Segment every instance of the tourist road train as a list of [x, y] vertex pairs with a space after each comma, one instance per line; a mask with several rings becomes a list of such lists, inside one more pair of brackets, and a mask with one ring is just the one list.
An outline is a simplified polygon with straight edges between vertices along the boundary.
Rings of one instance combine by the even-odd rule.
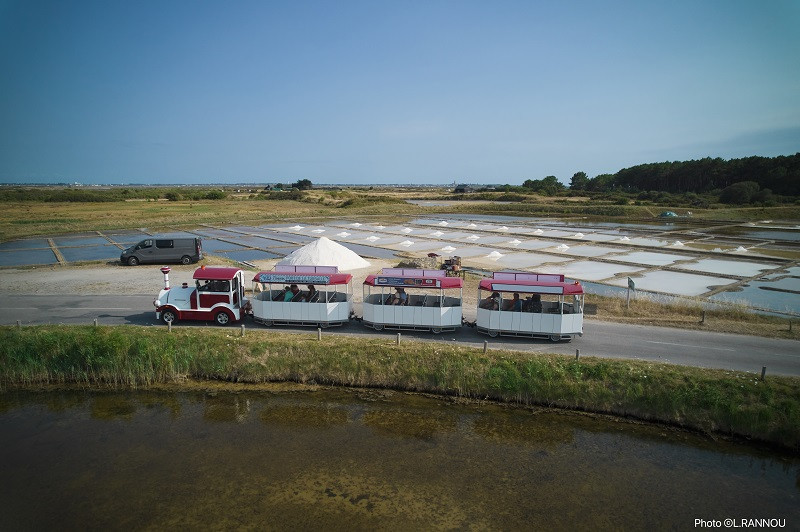
[[566, 282], [563, 275], [508, 272], [497, 272], [479, 282], [477, 318], [474, 324], [463, 319], [463, 279], [449, 276], [444, 270], [385, 268], [378, 274], [368, 276], [363, 283], [363, 317], [357, 318], [353, 311], [352, 275], [338, 272], [337, 266], [278, 266], [273, 270], [257, 273], [253, 278], [252, 298], [246, 298], [244, 272], [234, 267], [200, 267], [193, 273], [194, 287], [187, 283], [171, 288], [169, 284], [169, 267], [161, 268], [164, 278], [164, 287], [154, 301], [157, 319], [170, 323], [180, 320], [212, 320], [221, 325], [241, 321], [249, 314], [255, 322], [265, 325], [313, 326], [325, 328], [344, 324], [359, 318], [365, 326], [378, 330], [423, 330], [438, 333], [455, 330], [465, 324], [475, 326], [479, 333], [495, 336], [543, 337], [555, 341], [568, 341], [583, 334], [584, 290], [579, 282]]

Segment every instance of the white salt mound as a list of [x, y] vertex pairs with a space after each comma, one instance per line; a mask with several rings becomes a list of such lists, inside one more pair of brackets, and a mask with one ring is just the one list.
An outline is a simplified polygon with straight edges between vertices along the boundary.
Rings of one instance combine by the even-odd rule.
[[372, 235], [366, 238], [366, 240], [373, 242], [378, 240], [381, 238], [374, 235]]
[[294, 225], [296, 226], [292, 226], [290, 229], [297, 231], [301, 230], [305, 227], [298, 225]]
[[469, 223], [471, 224], [467, 225], [468, 228], [473, 228], [477, 227], [477, 225], [473, 223]]
[[681, 247], [685, 245], [680, 241], [675, 241], [672, 245], [676, 247]]
[[470, 240], [476, 240], [480, 238], [478, 235], [473, 235], [475, 234], [471, 235], [470, 235], [467, 237], [466, 238]]
[[444, 233], [440, 231], [436, 231], [430, 234], [433, 236], [442, 236]]
[[402, 232], [407, 234], [413, 231], [411, 228], [406, 227], [402, 229]]
[[565, 245], [567, 244], [562, 244], [558, 246], [557, 246], [556, 250], [557, 249], [561, 251], [565, 251], [569, 249], [569, 246]]
[[735, 252], [740, 253], [749, 251], [745, 248], [746, 247], [740, 246], [735, 249]]
[[359, 227], [363, 224], [356, 222], [349, 224], [354, 227]]
[[314, 233], [321, 233], [325, 232], [325, 229], [316, 229], [311, 231]]
[[579, 232], [574, 235], [574, 238], [583, 238], [584, 236], [584, 234], [580, 232]]
[[504, 256], [504, 255], [497, 251], [493, 251], [486, 257], [492, 260], [496, 260]]
[[499, 228], [499, 231], [504, 232], [508, 232], [509, 230], [509, 228], [505, 226], [503, 226]]
[[621, 239], [620, 237], [620, 241], [628, 241], [630, 240], [629, 237], [625, 236], [624, 235]]
[[543, 231], [540, 229], [535, 229], [537, 230], [533, 231], [533, 235], [534, 234], [540, 235], [543, 234]]
[[336, 236], [344, 238], [345, 237], [347, 237], [351, 235], [352, 234], [344, 231], [343, 232], [337, 233]]
[[444, 221], [440, 221], [438, 224], [438, 225], [443, 226], [447, 226], [448, 224], [448, 222]]
[[458, 248], [453, 247], [448, 245], [448, 246], [441, 248], [441, 251], [450, 252], [454, 251]]
[[283, 265], [335, 266], [341, 271], [358, 269], [370, 266], [370, 263], [351, 250], [325, 237], [320, 238], [296, 250], [276, 264]]
[[404, 241], [399, 244], [399, 245], [408, 247], [414, 244], [414, 242], [407, 240]]
[[517, 240], [519, 239], [514, 239], [510, 241], [509, 240], [508, 244], [513, 245], [517, 245], [521, 244], [521, 241]]

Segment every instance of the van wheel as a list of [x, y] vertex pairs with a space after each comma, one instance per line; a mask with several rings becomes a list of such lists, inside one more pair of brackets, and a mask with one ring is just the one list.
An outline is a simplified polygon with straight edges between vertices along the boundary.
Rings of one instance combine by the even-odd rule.
[[174, 323], [176, 320], [176, 316], [174, 312], [170, 310], [166, 310], [162, 312], [161, 317], [164, 323], [168, 324], [170, 323]]
[[127, 261], [127, 264], [130, 266], [136, 266], [139, 264], [139, 260], [135, 257], [129, 257]]
[[220, 311], [215, 315], [214, 319], [217, 324], [223, 326], [228, 324], [230, 320], [230, 318], [228, 314], [224, 311]]
[[184, 255], [180, 260], [181, 264], [186, 265], [190, 264], [191, 262], [191, 258], [188, 256]]

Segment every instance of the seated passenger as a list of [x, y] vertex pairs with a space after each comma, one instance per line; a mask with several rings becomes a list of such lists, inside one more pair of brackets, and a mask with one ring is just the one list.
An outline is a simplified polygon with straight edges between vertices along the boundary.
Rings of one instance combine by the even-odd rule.
[[284, 297], [284, 302], [288, 302], [293, 300], [295, 296], [299, 295], [299, 289], [297, 285], [296, 284], [292, 284], [289, 289], [286, 293]]
[[308, 290], [307, 294], [302, 299], [307, 302], [312, 302], [316, 301], [319, 297], [319, 293], [316, 289], [314, 285], [308, 285]]
[[491, 310], [499, 310], [499, 292], [494, 292], [480, 303], [480, 308]]
[[522, 301], [520, 300], [519, 293], [513, 293], [513, 299], [506, 301], [504, 304], [503, 310], [507, 311], [511, 311], [522, 312]]
[[273, 297], [273, 301], [284, 301], [285, 296], [287, 292], [289, 292], [290, 288], [289, 286], [285, 286], [283, 290], [279, 292], [276, 296]]
[[407, 295], [404, 289], [405, 288], [397, 287], [393, 298], [392, 305], [405, 305], [407, 302]]
[[535, 293], [529, 300], [529, 312], [536, 313], [541, 313], [542, 311], [541, 295]]

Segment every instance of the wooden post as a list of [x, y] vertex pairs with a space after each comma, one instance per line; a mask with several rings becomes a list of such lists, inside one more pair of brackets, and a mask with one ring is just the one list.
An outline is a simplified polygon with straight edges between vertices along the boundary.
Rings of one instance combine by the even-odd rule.
[[704, 309], [702, 312], [701, 319], [700, 323], [703, 324], [705, 323], [706, 313], [706, 312]]
[[630, 305], [630, 294], [631, 290], [629, 286], [627, 290], [626, 303], [626, 309], [629, 309]]
[[322, 339], [322, 332], [321, 328], [318, 327], [317, 333], [317, 339], [320, 340]]
[[396, 345], [398, 345], [399, 346], [401, 342], [401, 333], [398, 332], [397, 334]]
[[577, 361], [578, 359], [579, 361], [580, 351], [579, 349], [576, 349], [576, 353], [575, 357]]
[[763, 365], [761, 374], [761, 378], [762, 382], [764, 380], [767, 367]]
[[171, 332], [172, 328], [172, 323], [170, 320], [168, 323], [167, 321], [168, 328], [168, 332], [172, 333]]
[[241, 324], [241, 337], [244, 337], [245, 335], [245, 324]]
[[789, 332], [792, 332], [792, 320], [789, 320]]
[[483, 353], [486, 354], [488, 350], [488, 340], [485, 340], [484, 342]]
[[16, 320], [16, 324], [19, 329], [21, 326], [21, 320]]
[[98, 320], [96, 317], [94, 320], [94, 326], [97, 327], [98, 325]]

